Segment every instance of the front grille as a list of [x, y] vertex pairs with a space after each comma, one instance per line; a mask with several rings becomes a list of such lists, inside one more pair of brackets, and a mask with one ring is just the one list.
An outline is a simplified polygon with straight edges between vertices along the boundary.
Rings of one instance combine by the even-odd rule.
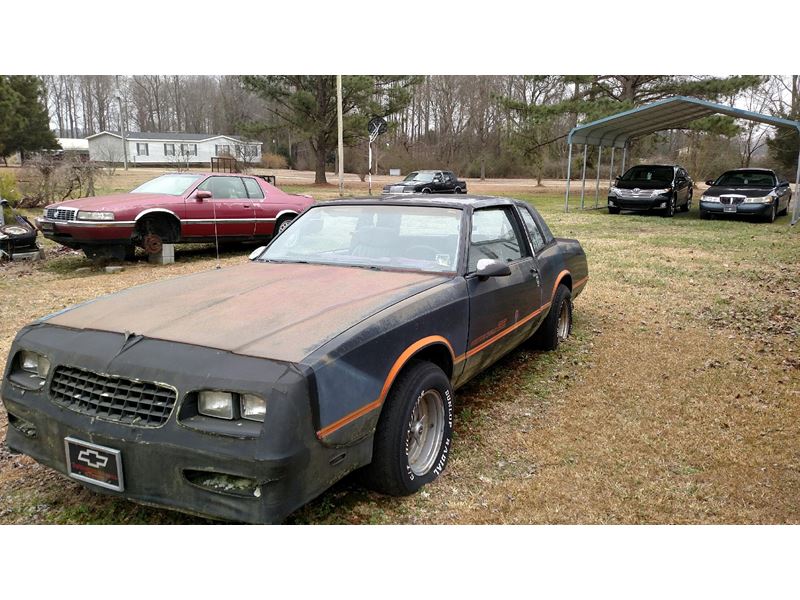
[[620, 189], [617, 193], [618, 197], [628, 199], [650, 199], [651, 197], [652, 190], [641, 190], [637, 191], [625, 189]]
[[104, 420], [144, 427], [159, 427], [167, 421], [176, 401], [176, 392], [172, 388], [154, 383], [137, 381], [109, 375], [102, 375], [74, 367], [58, 366], [54, 373], [50, 388], [52, 401], [71, 410]]
[[735, 205], [742, 204], [745, 198], [742, 196], [720, 196], [720, 203], [728, 205], [733, 204]]
[[46, 218], [54, 220], [65, 221], [71, 221], [75, 220], [75, 216], [77, 211], [73, 209], [53, 208], [46, 210]]

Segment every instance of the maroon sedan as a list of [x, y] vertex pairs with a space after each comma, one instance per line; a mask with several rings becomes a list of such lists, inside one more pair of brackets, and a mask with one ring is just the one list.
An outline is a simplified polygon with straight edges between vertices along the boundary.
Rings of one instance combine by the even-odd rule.
[[213, 242], [216, 237], [225, 241], [246, 241], [267, 240], [287, 227], [295, 217], [314, 202], [309, 196], [286, 194], [259, 177], [237, 174], [177, 173], [160, 176], [143, 184], [128, 193], [70, 200], [47, 206], [36, 222], [45, 237], [70, 248], [81, 249], [91, 258], [106, 256], [120, 259], [132, 256], [136, 245], [151, 254], [158, 253], [164, 243], [184, 243]]

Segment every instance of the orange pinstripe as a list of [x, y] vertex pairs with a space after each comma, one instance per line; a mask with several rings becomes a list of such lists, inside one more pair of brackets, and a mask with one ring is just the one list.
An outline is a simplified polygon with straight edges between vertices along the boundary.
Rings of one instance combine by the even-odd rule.
[[[550, 301], [479, 345], [463, 354], [456, 357], [452, 347], [446, 338], [437, 335], [425, 337], [411, 345], [397, 358], [385, 380], [379, 398], [318, 431], [317, 435], [320, 439], [379, 407], [383, 404], [390, 388], [399, 372], [411, 356], [424, 347], [439, 342], [445, 343], [450, 352], [455, 365], [485, 349], [505, 336], [523, 325], [550, 307], [558, 286], [566, 275], [570, 274], [568, 270], [562, 270], [557, 277], [551, 295]], [[588, 279], [588, 275], [573, 284], [573, 289], [585, 284]]]

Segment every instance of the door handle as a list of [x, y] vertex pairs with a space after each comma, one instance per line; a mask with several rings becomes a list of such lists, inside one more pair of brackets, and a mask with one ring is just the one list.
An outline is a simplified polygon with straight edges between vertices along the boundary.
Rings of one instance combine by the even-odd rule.
[[245, 204], [244, 203], [243, 208], [250, 208], [250, 205], [249, 204]]

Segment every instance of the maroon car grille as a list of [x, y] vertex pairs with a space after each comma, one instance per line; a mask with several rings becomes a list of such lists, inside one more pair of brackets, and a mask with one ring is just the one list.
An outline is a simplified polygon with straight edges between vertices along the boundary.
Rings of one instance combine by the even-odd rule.
[[55, 369], [50, 388], [52, 402], [68, 409], [104, 420], [144, 427], [157, 427], [163, 425], [169, 417], [176, 402], [176, 393], [173, 389], [156, 383], [137, 381], [109, 375], [102, 375], [74, 367], [60, 366]]
[[740, 204], [744, 201], [744, 197], [738, 196], [720, 196], [720, 203], [729, 205], [732, 204], [736, 205]]
[[56, 209], [46, 209], [46, 218], [54, 220], [66, 221], [70, 221], [75, 220], [76, 210], [72, 209], [63, 209], [60, 208]]

